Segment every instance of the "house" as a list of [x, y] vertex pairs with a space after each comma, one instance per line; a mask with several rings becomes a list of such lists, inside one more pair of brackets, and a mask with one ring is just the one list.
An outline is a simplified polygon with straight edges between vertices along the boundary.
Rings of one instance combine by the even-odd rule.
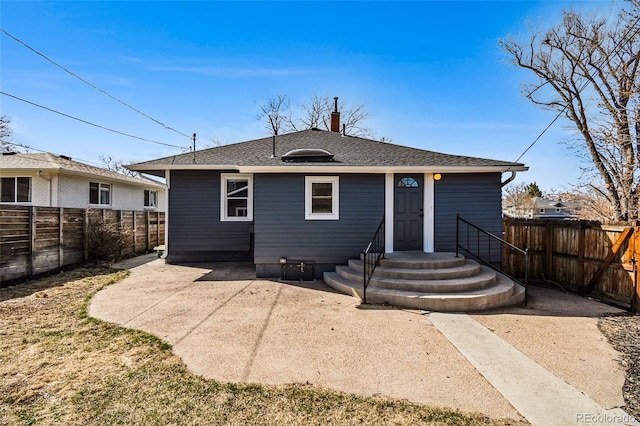
[[65, 156], [59, 156], [49, 153], [21, 153], [5, 152], [0, 155], [0, 203], [5, 204], [76, 208], [104, 208], [117, 210], [152, 211], [164, 211], [165, 203], [165, 185], [147, 178], [138, 178], [82, 163]]
[[576, 212], [580, 207], [578, 204], [570, 202], [540, 197], [535, 197], [533, 201], [533, 207], [532, 211], [528, 216], [535, 219], [573, 219], [577, 218]]
[[345, 135], [339, 132], [333, 113], [331, 131], [311, 129], [196, 151], [152, 160], [128, 166], [132, 170], [165, 177], [168, 189], [166, 261], [170, 263], [225, 260], [250, 260], [255, 264], [257, 277], [281, 277], [284, 264], [294, 259], [313, 264], [316, 278], [358, 256], [371, 240], [384, 216], [385, 248], [387, 253], [406, 251], [433, 252], [456, 252], [456, 214], [490, 232], [501, 235], [501, 173], [528, 170], [523, 164], [479, 158], [445, 154]]

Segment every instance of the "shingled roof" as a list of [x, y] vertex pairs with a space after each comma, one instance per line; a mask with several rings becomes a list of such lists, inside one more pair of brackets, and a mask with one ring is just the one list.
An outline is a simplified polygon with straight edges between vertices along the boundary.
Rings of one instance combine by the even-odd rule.
[[[175, 169], [227, 169], [245, 172], [293, 172], [315, 170], [329, 171], [362, 172], [405, 170], [451, 172], [493, 171], [498, 172], [510, 170], [519, 171], [528, 170], [523, 164], [480, 158], [445, 154], [362, 138], [342, 135], [340, 133], [312, 129], [275, 136], [275, 140], [271, 137], [264, 138], [206, 149], [188, 153], [156, 159], [128, 166], [132, 170], [143, 171], [152, 173]], [[286, 153], [297, 149], [321, 149], [333, 154], [333, 161], [321, 162], [315, 161], [305, 162], [300, 160], [293, 162], [283, 162], [282, 158]]]
[[59, 156], [49, 153], [2, 153], [0, 156], [0, 169], [2, 172], [19, 173], [29, 170], [50, 173], [59, 173], [87, 177], [98, 178], [141, 186], [150, 187], [164, 187], [164, 185], [146, 178], [139, 178], [122, 174], [117, 172], [75, 161], [67, 157]]

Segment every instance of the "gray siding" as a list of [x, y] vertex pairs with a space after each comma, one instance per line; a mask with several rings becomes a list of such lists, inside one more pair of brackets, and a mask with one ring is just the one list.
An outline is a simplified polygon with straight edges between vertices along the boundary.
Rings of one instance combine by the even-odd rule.
[[[319, 264], [333, 265], [344, 263], [350, 258], [357, 257], [372, 237], [384, 214], [384, 175], [362, 174], [341, 175], [339, 183], [339, 220], [305, 220], [305, 174], [260, 174], [254, 176], [255, 188], [255, 208], [254, 212], [255, 232], [255, 263], [277, 265], [280, 258], [304, 260], [313, 260]], [[318, 266], [318, 270], [331, 268], [333, 266]], [[278, 268], [271, 268], [271, 276]]]
[[[456, 215], [497, 236], [502, 238], [501, 185], [501, 174], [496, 173], [488, 174], [445, 174], [441, 180], [435, 182], [435, 251], [442, 251], [455, 252], [456, 247]], [[500, 248], [491, 246], [492, 260], [500, 255]], [[488, 254], [488, 245], [485, 240], [481, 244], [481, 252]], [[475, 234], [470, 233], [470, 237], [475, 238]]]
[[169, 202], [169, 243], [168, 262], [175, 262], [241, 259], [251, 260], [251, 234], [253, 230], [253, 222], [220, 222], [220, 172], [214, 171], [172, 171], [170, 177]]

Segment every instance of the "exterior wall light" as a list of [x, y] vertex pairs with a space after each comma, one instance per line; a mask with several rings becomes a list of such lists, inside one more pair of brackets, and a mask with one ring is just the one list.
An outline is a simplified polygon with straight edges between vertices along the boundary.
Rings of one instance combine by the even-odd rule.
[[440, 173], [436, 173], [433, 175], [433, 179], [436, 181], [437, 181], [441, 180], [442, 176]]

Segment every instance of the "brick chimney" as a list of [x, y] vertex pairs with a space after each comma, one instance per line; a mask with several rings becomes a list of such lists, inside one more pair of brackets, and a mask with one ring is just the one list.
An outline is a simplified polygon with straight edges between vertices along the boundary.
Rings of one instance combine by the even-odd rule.
[[338, 97], [334, 97], [334, 110], [331, 114], [330, 119], [330, 131], [333, 132], [340, 132], [340, 114], [338, 110]]

